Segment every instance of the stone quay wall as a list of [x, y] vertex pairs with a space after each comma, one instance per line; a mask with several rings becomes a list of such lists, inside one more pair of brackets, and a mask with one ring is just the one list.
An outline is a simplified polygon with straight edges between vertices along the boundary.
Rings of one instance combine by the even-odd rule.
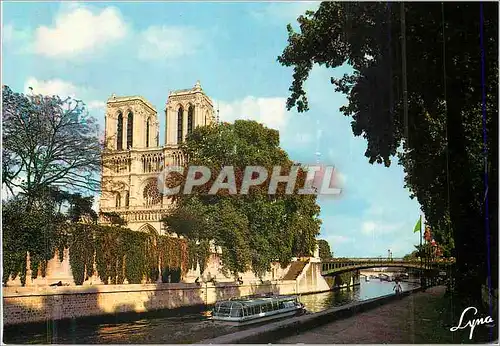
[[296, 294], [298, 286], [295, 281], [286, 281], [265, 282], [261, 284], [245, 284], [241, 285], [224, 283], [214, 285], [210, 283], [197, 284], [191, 283], [130, 284], [124, 285], [66, 286], [3, 287], [3, 325], [10, 325], [41, 322], [49, 320], [58, 320], [132, 312], [137, 313], [194, 306], [212, 305], [218, 300], [238, 296], [264, 293], [287, 294]]

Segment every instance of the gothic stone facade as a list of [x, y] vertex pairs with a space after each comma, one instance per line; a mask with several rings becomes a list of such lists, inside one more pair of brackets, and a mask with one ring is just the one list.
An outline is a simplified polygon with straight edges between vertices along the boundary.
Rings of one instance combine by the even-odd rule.
[[[164, 214], [168, 213], [171, 206], [170, 201], [159, 193], [157, 186], [157, 177], [166, 165], [183, 165], [184, 159], [178, 146], [195, 127], [207, 125], [215, 121], [215, 115], [212, 101], [203, 91], [198, 81], [193, 88], [170, 92], [165, 106], [165, 142], [163, 146], [159, 146], [159, 120], [155, 107], [141, 96], [118, 97], [114, 95], [108, 100], [105, 118], [105, 150], [103, 154], [102, 179], [102, 192], [99, 204], [100, 211], [104, 213], [114, 212], [118, 214], [127, 222], [127, 226], [132, 230], [154, 232], [165, 235], [165, 230], [160, 220]], [[104, 224], [109, 222], [104, 216], [99, 221]]]

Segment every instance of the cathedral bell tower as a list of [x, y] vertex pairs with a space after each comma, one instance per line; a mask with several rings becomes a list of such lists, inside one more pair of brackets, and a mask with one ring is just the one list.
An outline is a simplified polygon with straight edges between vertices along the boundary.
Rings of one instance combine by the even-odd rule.
[[183, 89], [170, 92], [167, 101], [165, 111], [166, 118], [165, 137], [165, 146], [174, 146], [178, 145], [185, 140], [187, 134], [189, 134], [195, 127], [208, 125], [215, 121], [215, 117], [213, 104], [210, 98], [204, 93], [199, 81], [195, 85], [192, 89]]
[[[99, 202], [99, 208], [101, 212], [106, 213], [115, 212], [126, 221], [131, 229], [136, 229], [145, 223], [136, 223], [143, 216], [133, 213], [144, 206], [145, 197], [142, 193], [144, 189], [144, 185], [150, 182], [142, 176], [146, 175], [143, 169], [144, 158], [148, 153], [155, 152], [156, 156], [161, 156], [161, 149], [159, 145], [159, 124], [156, 110], [147, 100], [140, 96], [131, 96], [119, 97], [112, 95], [107, 101], [105, 117], [105, 149], [102, 155], [101, 196]], [[100, 218], [100, 223], [110, 223], [109, 218], [104, 215]]]
[[146, 100], [140, 96], [118, 97], [115, 95], [108, 99], [105, 120], [105, 145], [106, 149], [114, 151], [124, 151], [130, 149], [138, 149], [155, 147], [159, 147], [159, 124], [156, 109]]

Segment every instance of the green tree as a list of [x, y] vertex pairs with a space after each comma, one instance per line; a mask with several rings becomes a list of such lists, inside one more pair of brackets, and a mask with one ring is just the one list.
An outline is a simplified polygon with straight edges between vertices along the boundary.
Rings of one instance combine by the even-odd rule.
[[403, 255], [403, 260], [406, 261], [416, 261], [418, 259], [419, 255], [419, 249], [415, 250], [411, 253], [404, 256]]
[[[313, 195], [284, 194], [285, 184], [279, 184], [276, 194], [268, 196], [268, 188], [273, 166], [283, 166], [282, 175], [290, 171], [294, 165], [284, 150], [279, 147], [279, 135], [277, 131], [269, 129], [256, 122], [239, 120], [232, 124], [225, 123], [209, 126], [196, 128], [188, 137], [182, 148], [189, 161], [189, 166], [208, 166], [211, 170], [211, 178], [205, 185], [193, 188], [193, 193], [188, 195], [180, 194], [175, 196], [176, 208], [172, 214], [165, 218], [166, 226], [172, 231], [186, 236], [193, 241], [203, 242], [212, 241], [222, 249], [222, 262], [224, 270], [235, 276], [251, 268], [260, 277], [270, 268], [270, 264], [277, 261], [286, 266], [294, 256], [305, 256], [313, 254], [320, 225], [318, 217], [320, 209]], [[221, 190], [215, 195], [206, 194], [223, 166], [234, 166], [236, 183], [239, 191], [245, 166], [263, 166], [269, 170], [268, 178], [261, 185], [250, 188], [248, 195], [230, 195], [227, 190]], [[302, 187], [306, 174], [300, 167], [296, 186]], [[182, 178], [179, 176], [168, 183], [180, 183], [183, 192]]]
[[319, 253], [319, 257], [323, 260], [325, 260], [333, 258], [329, 244], [326, 240], [320, 239], [319, 241], [318, 239]]
[[92, 208], [94, 200], [94, 196], [90, 196], [84, 197], [80, 193], [76, 193], [71, 195], [69, 199], [70, 207], [68, 211], [68, 215], [69, 219], [73, 222], [78, 222], [84, 217], [89, 217], [93, 223], [97, 223], [98, 216], [96, 212]]
[[55, 212], [55, 201], [47, 196], [40, 198], [33, 202], [29, 203], [27, 198], [23, 196], [17, 196], [2, 203], [2, 228], [3, 234], [2, 238], [3, 252], [3, 282], [7, 281], [10, 274], [15, 278], [19, 273], [21, 281], [24, 285], [26, 278], [26, 256], [29, 251], [32, 272], [32, 276], [37, 277], [39, 265], [44, 276], [47, 261], [52, 259], [59, 244], [61, 227], [64, 223], [65, 217], [61, 214]]
[[[290, 97], [287, 102], [288, 109], [295, 107], [301, 112], [309, 110], [303, 85], [315, 64], [335, 68], [347, 62], [355, 72], [340, 79], [332, 79], [335, 89], [347, 95], [349, 104], [341, 108], [342, 114], [352, 117], [352, 129], [355, 136], [363, 136], [367, 141], [366, 156], [370, 163], [384, 163], [387, 167], [403, 143], [403, 152], [398, 156], [406, 172], [405, 182], [413, 197], [418, 199], [429, 223], [444, 239], [453, 236], [460, 283], [457, 287], [467, 295], [478, 297], [480, 286], [488, 274], [487, 261], [492, 263], [493, 286], [498, 287], [497, 265], [498, 261], [498, 199], [485, 196], [484, 167], [489, 175], [489, 192], [496, 195], [498, 188], [498, 34], [498, 3], [403, 3], [364, 3], [322, 2], [317, 11], [299, 17], [300, 32], [296, 32], [288, 25], [288, 45], [278, 59], [281, 64], [293, 67], [294, 71]], [[487, 144], [483, 149], [482, 110], [486, 112]], [[403, 11], [405, 15], [404, 36], [402, 30]], [[489, 202], [489, 213], [485, 212], [485, 202]], [[406, 61], [406, 75], [401, 71]], [[489, 259], [486, 241], [489, 236]], [[406, 54], [401, 53], [405, 41]]]
[[50, 187], [59, 187], [81, 191], [91, 190], [96, 191], [101, 183], [97, 176], [100, 170], [100, 157], [101, 147], [98, 136], [98, 126], [96, 120], [89, 116], [82, 101], [67, 99], [62, 99], [57, 96], [27, 95], [15, 93], [7, 86], [3, 86], [2, 97], [3, 145], [2, 149], [3, 159], [3, 171], [2, 182], [12, 192], [14, 188], [18, 188], [30, 203], [37, 198], [44, 198]]

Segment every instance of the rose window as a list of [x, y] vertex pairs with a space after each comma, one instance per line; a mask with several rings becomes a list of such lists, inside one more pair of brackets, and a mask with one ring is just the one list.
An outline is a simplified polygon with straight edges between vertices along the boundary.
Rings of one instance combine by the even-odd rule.
[[145, 205], [147, 206], [160, 204], [161, 202], [161, 196], [158, 189], [156, 180], [153, 180], [149, 182], [148, 183], [144, 189], [143, 198], [144, 196]]

